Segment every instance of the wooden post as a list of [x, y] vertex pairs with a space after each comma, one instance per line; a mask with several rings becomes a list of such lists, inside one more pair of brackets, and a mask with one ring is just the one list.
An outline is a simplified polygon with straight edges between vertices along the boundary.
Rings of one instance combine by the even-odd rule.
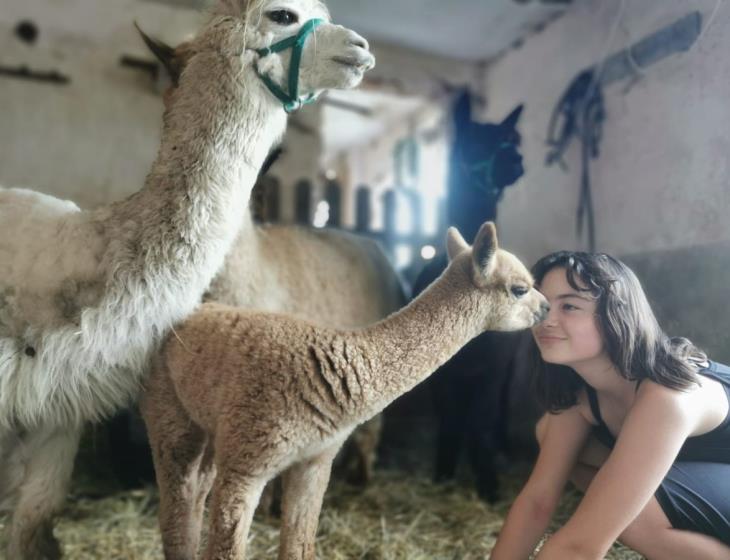
[[371, 194], [371, 189], [365, 185], [361, 185], [356, 190], [356, 206], [355, 229], [359, 232], [364, 232], [370, 230], [372, 219]]
[[341, 208], [341, 188], [337, 181], [333, 180], [326, 183], [324, 196], [329, 206], [329, 217], [327, 223], [328, 226], [335, 227], [341, 227], [341, 217], [342, 213]]
[[266, 182], [265, 186], [263, 206], [264, 206], [264, 214], [263, 218], [265, 222], [277, 223], [280, 219], [280, 194], [281, 188], [279, 180], [272, 176], [271, 179]]
[[310, 182], [306, 179], [302, 179], [296, 183], [295, 190], [295, 223], [302, 225], [312, 225], [312, 218], [313, 214], [311, 206], [312, 206], [312, 187]]
[[391, 189], [384, 193], [383, 197], [384, 211], [384, 243], [388, 251], [393, 255], [395, 250], [397, 232], [396, 228], [397, 224], [397, 194], [395, 190]]

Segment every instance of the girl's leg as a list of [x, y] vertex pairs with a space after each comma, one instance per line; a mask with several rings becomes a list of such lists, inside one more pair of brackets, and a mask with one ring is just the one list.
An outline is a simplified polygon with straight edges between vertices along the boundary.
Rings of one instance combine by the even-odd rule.
[[597, 440], [595, 437], [591, 436], [586, 443], [571, 474], [570, 480], [580, 492], [585, 493], [593, 478], [610, 454], [610, 449]]
[[620, 542], [643, 555], [649, 560], [661, 560], [669, 558], [673, 560], [725, 560], [730, 558], [730, 547], [715, 538], [699, 533], [672, 528], [669, 520], [659, 504], [656, 498], [652, 498], [644, 509], [619, 537]]

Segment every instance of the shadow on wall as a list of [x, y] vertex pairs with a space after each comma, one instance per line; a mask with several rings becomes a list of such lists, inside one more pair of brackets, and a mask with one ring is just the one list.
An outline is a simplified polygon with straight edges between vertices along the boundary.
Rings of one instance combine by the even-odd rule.
[[730, 315], [727, 311], [728, 306], [730, 275], [730, 242], [661, 251], [644, 252], [621, 257], [635, 272], [642, 283], [661, 326], [671, 336], [685, 336], [707, 352], [711, 359], [730, 364]]

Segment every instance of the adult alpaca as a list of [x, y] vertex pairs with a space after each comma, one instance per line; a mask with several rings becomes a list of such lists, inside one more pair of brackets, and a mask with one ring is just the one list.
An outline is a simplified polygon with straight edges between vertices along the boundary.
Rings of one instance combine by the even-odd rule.
[[[134, 398], [150, 355], [170, 326], [194, 309], [240, 229], [240, 210], [247, 203], [257, 172], [273, 143], [283, 134], [286, 119], [281, 102], [258, 75], [263, 72], [276, 84], [283, 84], [292, 54], [257, 51], [293, 34], [313, 18], [329, 19], [326, 8], [315, 0], [295, 0], [284, 10], [267, 0], [221, 0], [199, 34], [181, 48], [187, 61], [165, 111], [160, 149], [142, 190], [127, 199], [93, 211], [82, 211], [71, 202], [21, 189], [0, 189], [0, 510], [13, 510], [8, 545], [8, 559], [58, 559], [61, 550], [52, 533], [52, 515], [64, 499], [83, 422], [100, 419]], [[317, 39], [304, 43], [299, 84], [307, 94], [329, 87], [353, 87], [373, 63], [365, 41], [352, 31], [323, 22], [312, 31]]]

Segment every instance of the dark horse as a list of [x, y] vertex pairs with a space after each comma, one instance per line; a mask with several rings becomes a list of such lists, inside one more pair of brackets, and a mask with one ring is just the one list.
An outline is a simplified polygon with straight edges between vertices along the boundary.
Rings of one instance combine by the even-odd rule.
[[[474, 472], [478, 495], [489, 502], [496, 501], [498, 485], [495, 458], [501, 448], [505, 425], [508, 373], [516, 339], [515, 333], [484, 333], [469, 343], [433, 375], [430, 381], [439, 425], [434, 480], [440, 482], [454, 477], [462, 449], [466, 443], [469, 460]], [[454, 110], [454, 141], [451, 149], [448, 189], [448, 223], [457, 227], [467, 240], [471, 242], [483, 221], [496, 219], [497, 205], [505, 188], [517, 181], [523, 174], [522, 157], [519, 152], [521, 138], [515, 127], [523, 107], [518, 105], [500, 124], [478, 123], [471, 119], [470, 96], [465, 92], [458, 97]], [[424, 267], [414, 284], [413, 298], [442, 273], [448, 263], [445, 254], [439, 254]]]

